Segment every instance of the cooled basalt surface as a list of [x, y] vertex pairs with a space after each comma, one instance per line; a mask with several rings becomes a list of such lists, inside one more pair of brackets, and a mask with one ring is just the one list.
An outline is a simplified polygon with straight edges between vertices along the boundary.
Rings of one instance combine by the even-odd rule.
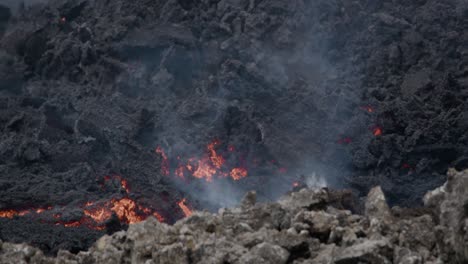
[[29, 246], [6, 243], [0, 244], [0, 262], [7, 263], [156, 263], [253, 263], [293, 263], [298, 264], [317, 263], [464, 263], [468, 260], [467, 241], [468, 215], [466, 211], [468, 196], [468, 171], [460, 172], [451, 169], [448, 174], [448, 180], [445, 185], [425, 195], [425, 207], [417, 209], [390, 208], [380, 187], [372, 188], [365, 201], [364, 215], [354, 214], [349, 209], [356, 210], [350, 191], [335, 191], [327, 189], [303, 189], [290, 193], [274, 203], [256, 203], [256, 196], [254, 192], [248, 193], [237, 208], [222, 209], [216, 214], [205, 212], [197, 212], [171, 226], [160, 223], [153, 218], [131, 226], [127, 231], [121, 231], [109, 236], [102, 237], [87, 251], [74, 255], [66, 251], [59, 251], [57, 258], [45, 257], [41, 251]]
[[[105, 233], [112, 233], [151, 215], [159, 215], [169, 224], [185, 216], [180, 203], [184, 198], [189, 208], [214, 209], [229, 203], [220, 199], [232, 195], [231, 201], [247, 190], [256, 190], [259, 201], [272, 200], [317, 171], [333, 187], [348, 187], [363, 196], [374, 186], [380, 185], [390, 204], [418, 206], [425, 192], [442, 184], [448, 167], [462, 169], [468, 167], [468, 34], [468, 11], [466, 1], [375, 1], [319, 0], [315, 1], [251, 0], [212, 0], [194, 1], [172, 0], [112, 0], [54, 0], [46, 5], [16, 10], [13, 17], [6, 7], [0, 6], [0, 228], [0, 239], [11, 242], [27, 242], [51, 254], [65, 248], [74, 252], [85, 249]], [[222, 184], [206, 187], [206, 173], [185, 183], [174, 177], [179, 160], [202, 159], [213, 139], [220, 139], [215, 151], [227, 160], [216, 177], [227, 175]], [[231, 170], [239, 167], [243, 170], [230, 175]], [[158, 145], [166, 153], [155, 151]]]

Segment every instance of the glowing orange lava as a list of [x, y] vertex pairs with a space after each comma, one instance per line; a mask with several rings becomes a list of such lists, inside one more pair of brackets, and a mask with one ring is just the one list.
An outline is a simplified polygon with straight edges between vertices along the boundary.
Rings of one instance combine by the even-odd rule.
[[66, 227], [77, 227], [81, 226], [81, 223], [78, 221], [73, 221], [71, 222], [67, 222], [62, 224]]
[[375, 136], [379, 136], [383, 134], [381, 133], [383, 133], [381, 128], [379, 127], [375, 127], [373, 130], [373, 135]]
[[183, 165], [179, 165], [179, 166], [175, 171], [175, 175], [180, 178], [183, 179], [185, 178], [184, 175], [185, 166]]
[[169, 176], [170, 172], [170, 166], [168, 158], [163, 149], [159, 146], [158, 146], [155, 151], [156, 153], [160, 154], [162, 158], [161, 169], [161, 173], [166, 176]]
[[196, 170], [194, 171], [193, 175], [195, 178], [204, 179], [209, 182], [211, 182], [213, 179], [213, 174], [214, 176], [217, 172], [217, 170], [211, 166], [206, 158], [203, 159], [198, 161], [198, 165]]
[[16, 216], [24, 216], [28, 214], [40, 214], [47, 211], [52, 209], [52, 207], [50, 205], [49, 207], [43, 208], [36, 208], [38, 209], [33, 208], [19, 211], [17, 210], [12, 209], [0, 210], [0, 218], [8, 218], [10, 219], [15, 217]]
[[186, 202], [186, 198], [182, 199], [182, 200], [178, 202], [178, 205], [182, 210], [185, 216], [188, 217], [192, 215], [192, 210], [185, 204]]
[[10, 218], [10, 219], [19, 214], [18, 213], [16, 210], [12, 210], [10, 209], [8, 210], [4, 210], [0, 211], [0, 218]]
[[[80, 220], [64, 221], [61, 220], [63, 214], [54, 212], [52, 215], [55, 225], [60, 225], [68, 228], [85, 226], [85, 227], [96, 230], [103, 230], [107, 227], [103, 224], [110, 219], [114, 213], [122, 223], [131, 224], [143, 221], [149, 216], [153, 216], [161, 222], [165, 219], [151, 208], [147, 208], [139, 204], [135, 201], [128, 197], [118, 199], [114, 199], [102, 202], [97, 202], [89, 201], [83, 204], [80, 208], [83, 208], [83, 215]], [[50, 210], [63, 210], [64, 208], [54, 208], [51, 206], [42, 208], [32, 209], [19, 211], [11, 209], [5, 210], [0, 210], [0, 218], [13, 218], [16, 216], [23, 216], [27, 214], [41, 214]], [[128, 182], [120, 176], [105, 176], [103, 180], [107, 181], [113, 179], [118, 179], [123, 189], [125, 189], [128, 195], [130, 191]]]
[[138, 215], [136, 212], [138, 208], [137, 204], [132, 200], [128, 198], [121, 198], [123, 199], [116, 200], [112, 200], [112, 211], [114, 211], [121, 222], [124, 222], [128, 224], [131, 224], [140, 222], [144, 220], [142, 216]]
[[[215, 139], [207, 145], [205, 154], [200, 158], [193, 157], [184, 162], [181, 156], [176, 156], [179, 165], [174, 169], [174, 176], [185, 181], [188, 175], [194, 177], [192, 178], [202, 179], [208, 182], [212, 182], [215, 178], [215, 177], [219, 179], [231, 176], [232, 179], [237, 180], [247, 177], [247, 170], [245, 166], [230, 168], [229, 164], [226, 164], [226, 159], [218, 150], [221, 145], [221, 140]], [[163, 156], [162, 166], [164, 169], [164, 174], [168, 175], [170, 171], [168, 167], [170, 163], [163, 150], [158, 146], [155, 151]], [[228, 144], [226, 153], [233, 153], [237, 151], [234, 146]], [[245, 160], [240, 160], [241, 164], [245, 164]]]
[[[118, 175], [113, 175], [115, 176], [105, 176], [104, 179], [106, 181], [108, 181], [112, 179], [116, 179], [121, 182], [120, 183], [121, 186], [126, 192], [128, 195], [130, 192], [130, 190], [129, 185], [127, 180]], [[92, 206], [92, 202], [87, 202], [90, 203], [91, 203]]]
[[225, 159], [220, 155], [218, 155], [215, 149], [216, 146], [220, 145], [220, 141], [216, 139], [217, 140], [212, 141], [207, 147], [209, 152], [211, 163], [212, 161], [213, 166], [217, 168], [218, 169], [220, 169], [225, 162]]
[[247, 170], [244, 168], [235, 168], [231, 170], [230, 175], [232, 179], [236, 180], [236, 181], [241, 179], [247, 177]]
[[103, 223], [112, 217], [112, 212], [108, 209], [110, 208], [102, 207], [96, 207], [98, 208], [85, 209], [83, 212], [86, 216], [91, 218], [92, 219], [97, 223]]

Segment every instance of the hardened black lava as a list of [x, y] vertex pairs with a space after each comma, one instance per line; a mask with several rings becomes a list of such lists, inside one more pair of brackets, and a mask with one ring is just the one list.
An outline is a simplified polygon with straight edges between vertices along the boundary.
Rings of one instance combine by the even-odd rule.
[[[127, 197], [141, 206], [139, 214], [149, 208], [171, 223], [185, 215], [177, 203], [184, 197], [195, 208], [214, 208], [221, 205], [206, 199], [163, 174], [161, 167], [164, 157], [154, 149], [159, 145], [168, 157], [171, 173], [177, 168], [177, 156], [203, 155], [207, 144], [218, 138], [217, 151], [226, 153], [235, 147], [238, 154], [227, 163], [243, 165], [249, 172], [247, 177], [234, 183], [241, 191], [257, 188], [260, 197], [269, 199], [315, 173], [333, 187], [348, 187], [362, 195], [375, 185], [381, 185], [392, 204], [417, 207], [424, 192], [443, 184], [448, 167], [468, 168], [468, 45], [468, 6], [461, 1], [419, 1], [319, 0], [315, 1], [253, 0], [205, 0], [199, 1], [149, 0], [54, 0], [49, 3], [13, 9], [0, 5], [0, 211], [49, 209], [43, 214], [32, 213], [0, 218], [0, 240], [31, 243], [50, 253], [66, 248], [75, 252], [88, 247], [101, 235], [125, 228], [115, 207], [101, 231], [74, 224], [82, 219], [88, 202], [106, 202]], [[129, 182], [131, 192], [126, 192], [118, 180], [106, 181], [105, 176], [119, 175]]]

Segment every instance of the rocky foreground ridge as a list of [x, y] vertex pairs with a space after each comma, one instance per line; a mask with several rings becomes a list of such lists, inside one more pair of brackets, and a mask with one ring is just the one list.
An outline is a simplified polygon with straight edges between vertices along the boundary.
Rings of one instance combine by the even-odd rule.
[[468, 171], [460, 172], [451, 169], [448, 174], [448, 180], [445, 185], [426, 194], [424, 198], [425, 207], [418, 209], [389, 208], [380, 187], [373, 188], [367, 196], [362, 215], [351, 213], [358, 208], [353, 204], [351, 193], [346, 191], [334, 191], [326, 189], [303, 189], [291, 193], [274, 203], [257, 204], [255, 192], [248, 193], [238, 208], [222, 209], [216, 214], [205, 212], [197, 212], [171, 226], [158, 222], [154, 219], [130, 226], [128, 230], [102, 237], [90, 250], [76, 255], [61, 250], [55, 258], [45, 256], [41, 251], [30, 246], [0, 243], [0, 263], [194, 263], [294, 263], [298, 264], [313, 263], [466, 263], [468, 256], [467, 230], [468, 226]]

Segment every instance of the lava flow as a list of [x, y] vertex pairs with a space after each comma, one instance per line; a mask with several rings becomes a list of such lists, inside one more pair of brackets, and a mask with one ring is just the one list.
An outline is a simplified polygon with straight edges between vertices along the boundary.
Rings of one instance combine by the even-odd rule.
[[117, 179], [126, 193], [125, 197], [117, 199], [116, 198], [106, 201], [93, 202], [91, 201], [85, 203], [80, 209], [82, 209], [83, 215], [81, 219], [69, 221], [62, 220], [62, 211], [69, 209], [64, 207], [57, 207], [35, 208], [24, 210], [13, 210], [15, 209], [0, 210], [0, 218], [7, 218], [11, 219], [15, 217], [22, 217], [28, 215], [34, 216], [35, 215], [42, 214], [48, 211], [53, 211], [52, 217], [54, 218], [53, 223], [56, 225], [61, 225], [65, 227], [77, 227], [84, 226], [96, 230], [105, 230], [105, 223], [115, 215], [120, 222], [124, 224], [132, 224], [140, 222], [144, 220], [150, 216], [154, 216], [158, 221], [163, 222], [164, 218], [157, 212], [153, 209], [143, 206], [128, 196], [130, 193], [129, 182], [120, 176], [116, 175], [114, 176], [104, 176], [104, 182]]
[[[248, 170], [243, 166], [229, 166], [226, 161], [226, 159], [218, 150], [222, 145], [220, 140], [216, 139], [207, 145], [206, 152], [201, 158], [188, 158], [184, 163], [179, 156], [177, 158], [178, 166], [174, 170], [174, 174], [178, 179], [187, 180], [186, 175], [196, 179], [202, 179], [208, 182], [212, 182], [216, 178], [225, 178], [230, 177], [234, 180], [237, 181], [248, 176]], [[159, 145], [154, 151], [162, 156], [162, 161], [161, 168], [163, 175], [171, 175], [170, 166], [171, 163], [163, 150]], [[228, 145], [225, 153], [229, 155], [235, 155], [236, 149], [233, 145]]]
[[17, 211], [19, 210], [10, 209], [4, 210], [0, 210], [0, 218], [7, 218], [11, 219], [17, 216], [24, 216], [30, 214], [40, 214], [44, 213], [44, 212], [52, 209], [52, 207], [46, 207], [48, 208], [29, 209], [23, 210]]
[[236, 181], [241, 179], [247, 177], [247, 170], [243, 168], [235, 168], [231, 170], [230, 175]]
[[182, 200], [178, 202], [178, 205], [181, 209], [186, 217], [188, 217], [192, 215], [192, 210], [185, 204], [186, 202], [186, 198], [182, 199]]

